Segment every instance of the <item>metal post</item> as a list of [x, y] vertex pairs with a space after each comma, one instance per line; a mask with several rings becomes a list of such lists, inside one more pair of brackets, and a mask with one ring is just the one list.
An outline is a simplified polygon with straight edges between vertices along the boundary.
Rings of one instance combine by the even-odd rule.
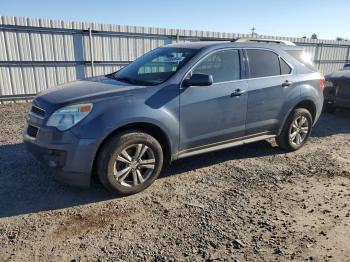
[[94, 49], [92, 37], [92, 31], [90, 27], [89, 29], [89, 35], [90, 51], [90, 55], [92, 75], [92, 76], [96, 75], [94, 73]]
[[318, 62], [319, 50], [319, 45], [317, 42], [315, 45], [315, 50], [313, 60], [313, 61], [316, 65], [317, 60]]
[[180, 38], [178, 33], [176, 36], [176, 42], [179, 43], [179, 38]]
[[350, 44], [347, 49], [347, 53], [345, 59], [345, 63], [344, 64], [349, 62], [350, 60]]
[[321, 66], [321, 62], [323, 47], [323, 42], [321, 42], [320, 46], [319, 55], [318, 64], [318, 68], [319, 70]]
[[85, 67], [84, 62], [84, 52], [83, 37], [83, 33], [78, 33], [73, 35], [74, 52], [75, 62], [79, 62], [80, 61], [82, 63], [77, 63], [75, 64], [76, 70], [76, 79], [82, 79], [86, 77], [84, 67]]

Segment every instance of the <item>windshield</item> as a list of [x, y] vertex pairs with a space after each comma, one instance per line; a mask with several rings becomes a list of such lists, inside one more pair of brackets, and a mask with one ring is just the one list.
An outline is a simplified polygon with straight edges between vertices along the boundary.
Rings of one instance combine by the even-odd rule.
[[155, 85], [160, 84], [164, 82], [173, 75], [186, 63], [195, 55], [198, 50], [194, 49], [182, 48], [168, 48], [164, 47], [155, 49], [147, 53], [119, 71], [111, 75], [115, 78], [115, 79], [121, 81], [136, 85]]
[[343, 70], [350, 70], [350, 64], [345, 64], [343, 68]]

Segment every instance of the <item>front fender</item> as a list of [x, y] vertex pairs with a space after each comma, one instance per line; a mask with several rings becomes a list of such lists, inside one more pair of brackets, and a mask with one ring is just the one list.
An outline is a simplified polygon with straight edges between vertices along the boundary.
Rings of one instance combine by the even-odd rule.
[[[168, 86], [165, 91], [164, 89], [151, 90], [138, 95], [125, 96], [111, 99], [106, 99], [98, 103], [94, 104], [93, 112], [91, 116], [89, 115], [87, 120], [83, 123], [74, 128], [73, 132], [82, 138], [96, 139], [98, 145], [96, 151], [103, 141], [112, 133], [116, 130], [130, 124], [141, 123], [145, 123], [154, 125], [161, 129], [168, 137], [171, 153], [177, 152], [179, 139], [179, 96], [174, 92], [178, 92], [178, 88], [174, 89]], [[159, 98], [160, 94], [163, 99]]]

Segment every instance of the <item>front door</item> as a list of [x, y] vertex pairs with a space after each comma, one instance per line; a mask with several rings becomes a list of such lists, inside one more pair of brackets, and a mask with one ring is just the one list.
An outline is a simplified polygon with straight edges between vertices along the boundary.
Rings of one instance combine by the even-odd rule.
[[240, 52], [236, 49], [225, 49], [227, 50], [216, 51], [202, 59], [191, 71], [188, 75], [197, 74], [207, 74], [213, 76], [214, 83], [210, 86], [199, 87], [197, 86], [192, 86], [182, 89], [180, 96], [180, 151], [203, 147], [237, 138], [243, 136], [245, 131], [245, 123], [247, 103], [247, 84], [245, 80], [241, 79], [240, 61]]

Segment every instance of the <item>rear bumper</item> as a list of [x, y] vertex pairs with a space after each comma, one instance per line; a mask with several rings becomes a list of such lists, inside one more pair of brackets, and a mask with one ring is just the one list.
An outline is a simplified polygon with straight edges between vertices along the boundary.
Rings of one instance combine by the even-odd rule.
[[[33, 138], [27, 135], [27, 129], [24, 133], [24, 143], [28, 151], [45, 166], [49, 173], [53, 174], [56, 179], [64, 183], [76, 186], [89, 186], [91, 182], [91, 173], [95, 154], [97, 146], [96, 140], [92, 139], [78, 139], [71, 133], [66, 131], [64, 135], [57, 136], [53, 133], [57, 131], [39, 129], [42, 134], [46, 133], [45, 137], [38, 134], [37, 138]], [[46, 137], [56, 138], [59, 140], [53, 140], [49, 141], [43, 138]], [[53, 132], [51, 135], [47, 136], [49, 132]]]

